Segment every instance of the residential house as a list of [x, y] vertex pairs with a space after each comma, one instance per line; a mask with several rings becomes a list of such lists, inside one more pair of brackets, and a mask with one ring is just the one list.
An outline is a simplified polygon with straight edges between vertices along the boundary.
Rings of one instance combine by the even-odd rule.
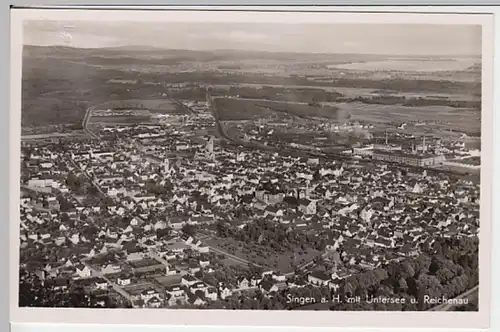
[[238, 288], [243, 289], [245, 289], [249, 287], [250, 286], [250, 282], [247, 278], [243, 277], [237, 281]]
[[193, 284], [189, 287], [191, 293], [195, 294], [198, 290], [199, 291], [205, 292], [208, 287], [204, 282], [203, 282], [200, 281]]
[[201, 298], [197, 295], [190, 295], [188, 298], [188, 303], [192, 304], [193, 305], [200, 306], [206, 304], [206, 301]]
[[159, 296], [158, 292], [153, 288], [148, 288], [144, 290], [143, 290], [140, 295], [140, 298], [146, 303], [150, 300], [155, 297], [158, 298]]
[[181, 285], [183, 285], [187, 287], [189, 287], [199, 281], [191, 275], [189, 274], [185, 274], [181, 279]]
[[207, 287], [205, 291], [205, 298], [212, 301], [216, 301], [217, 299], [217, 289], [213, 287]]
[[150, 308], [157, 308], [161, 307], [162, 303], [162, 302], [157, 296], [153, 296], [153, 297], [146, 301], [146, 306]]
[[277, 292], [279, 289], [275, 282], [272, 280], [270, 280], [266, 279], [259, 283], [259, 288], [263, 293], [267, 294], [275, 292]]
[[127, 276], [119, 276], [117, 279], [117, 284], [120, 286], [126, 286], [131, 284], [131, 278]]
[[316, 202], [303, 198], [305, 199], [301, 199], [297, 202], [299, 203], [298, 207], [298, 211], [299, 211], [306, 215], [311, 215], [316, 214]]
[[107, 290], [109, 288], [109, 284], [108, 283], [105, 279], [101, 278], [97, 278], [95, 281], [95, 288], [101, 290]]
[[218, 288], [219, 296], [223, 300], [232, 295], [232, 290], [226, 285], [224, 284], [220, 284]]
[[122, 270], [119, 264], [107, 264], [101, 268], [101, 273], [104, 274], [112, 274], [121, 272]]
[[79, 278], [88, 278], [92, 276], [92, 270], [87, 266], [83, 264], [79, 264], [75, 266], [76, 270], [76, 273]]
[[307, 278], [310, 283], [314, 285], [319, 285], [323, 286], [328, 284], [331, 280], [331, 277], [326, 274], [325, 272], [321, 271], [314, 271], [309, 274]]
[[176, 298], [180, 298], [185, 296], [185, 292], [183, 287], [180, 285], [172, 285], [166, 287], [166, 293], [171, 295], [172, 297]]

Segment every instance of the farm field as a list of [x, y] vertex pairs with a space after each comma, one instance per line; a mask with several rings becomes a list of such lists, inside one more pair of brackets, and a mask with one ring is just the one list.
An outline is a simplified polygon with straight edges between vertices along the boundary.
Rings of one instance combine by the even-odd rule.
[[[309, 85], [289, 85], [249, 83], [236, 83], [234, 84], [212, 84], [212, 88], [227, 89], [234, 87], [243, 87], [260, 88], [264, 86], [268, 87], [288, 89], [293, 91], [293, 89], [320, 89], [329, 92], [336, 92], [340, 93], [346, 97], [352, 98], [359, 97], [366, 97], [371, 96], [381, 91], [379, 89], [371, 88], [360, 88], [336, 86], [319, 86], [313, 83]], [[427, 98], [432, 97], [445, 98], [449, 98], [452, 100], [462, 101], [471, 100], [480, 100], [480, 97], [465, 90], [461, 93], [428, 92], [398, 91], [390, 90], [389, 93], [405, 96], [409, 98]]]
[[473, 66], [479, 59], [454, 59], [442, 60], [444, 59], [434, 60], [404, 59], [390, 59], [388, 60], [369, 61], [361, 62], [356, 62], [332, 65], [333, 67], [341, 69], [350, 70], [384, 71], [406, 71], [429, 72], [454, 71], [464, 71]]
[[416, 119], [423, 122], [431, 122], [438, 123], [438, 130], [448, 130], [479, 133], [481, 126], [481, 116], [480, 112], [476, 110], [451, 108], [453, 107], [439, 106], [415, 107], [395, 105], [381, 105], [365, 104], [357, 102], [355, 103], [333, 103], [337, 108], [348, 110], [351, 115], [351, 120], [356, 120], [373, 123], [404, 122], [412, 122]]
[[[89, 119], [89, 123], [100, 123], [127, 124], [154, 124], [159, 122], [155, 115], [163, 114], [174, 115], [181, 115], [186, 114], [186, 110], [181, 106], [170, 100], [164, 99], [153, 100], [149, 99], [144, 100], [140, 99], [128, 99], [130, 100], [116, 101], [110, 101], [99, 105], [99, 108], [95, 110]], [[123, 115], [119, 114], [123, 111]]]
[[322, 118], [335, 120], [347, 117], [348, 113], [334, 106], [329, 106], [317, 107], [311, 106], [306, 103], [291, 103], [262, 100], [239, 99], [233, 98], [224, 99], [218, 98], [215, 102], [220, 118], [224, 121], [247, 120], [256, 119], [273, 115], [273, 113], [284, 113], [295, 116], [306, 118]]
[[89, 124], [103, 123], [116, 124], [132, 124], [155, 123], [155, 120], [148, 116], [142, 116], [126, 115], [124, 116], [91, 116], [89, 119]]
[[103, 107], [107, 107], [112, 109], [123, 108], [136, 108], [146, 110], [151, 113], [166, 114], [186, 114], [185, 109], [180, 106], [173, 101], [166, 98], [160, 98], [158, 99], [136, 99], [116, 100], [112, 100], [108, 102], [104, 103]]
[[82, 131], [71, 131], [73, 132], [69, 132], [59, 133], [55, 132], [39, 134], [30, 134], [22, 135], [21, 138], [23, 140], [34, 140], [52, 138], [58, 138], [79, 137], [84, 137], [85, 133]]

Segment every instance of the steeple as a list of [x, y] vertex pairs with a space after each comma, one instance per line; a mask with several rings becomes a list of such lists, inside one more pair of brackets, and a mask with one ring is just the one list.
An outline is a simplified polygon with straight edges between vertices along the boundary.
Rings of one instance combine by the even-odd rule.
[[170, 159], [166, 158], [163, 163], [163, 172], [166, 174], [170, 172], [170, 165], [169, 160]]

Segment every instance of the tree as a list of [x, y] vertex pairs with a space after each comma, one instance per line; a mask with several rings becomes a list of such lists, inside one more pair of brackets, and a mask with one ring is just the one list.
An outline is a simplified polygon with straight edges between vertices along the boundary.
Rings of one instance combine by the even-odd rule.
[[171, 234], [172, 228], [168, 227], [162, 229], [161, 228], [156, 230], [156, 233], [157, 239], [162, 239], [163, 237], [167, 237]]
[[196, 226], [195, 226], [191, 224], [185, 224], [182, 228], [183, 233], [190, 236], [194, 237], [196, 233], [197, 229]]
[[415, 273], [415, 272], [412, 266], [407, 262], [406, 261], [403, 265], [403, 271], [406, 275], [410, 277], [414, 277]]
[[66, 179], [66, 183], [70, 189], [71, 188], [72, 190], [76, 189], [79, 189], [82, 185], [82, 184], [78, 176], [73, 172], [69, 172], [67, 175]]
[[432, 259], [432, 261], [429, 267], [429, 274], [434, 275], [438, 272], [440, 268], [439, 264], [436, 259]]
[[92, 185], [88, 187], [87, 192], [89, 195], [94, 196], [98, 196], [99, 194], [99, 190], [94, 186]]
[[407, 288], [408, 290], [408, 285], [406, 281], [402, 276], [399, 280], [399, 284], [398, 285], [399, 288], [402, 292], [406, 292]]
[[62, 213], [61, 216], [61, 220], [63, 223], [67, 223], [70, 219], [70, 218], [67, 213]]

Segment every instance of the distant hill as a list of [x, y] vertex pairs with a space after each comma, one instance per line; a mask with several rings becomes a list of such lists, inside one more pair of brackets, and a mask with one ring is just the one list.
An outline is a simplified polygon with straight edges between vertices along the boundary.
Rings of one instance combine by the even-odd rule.
[[43, 57], [70, 58], [74, 60], [79, 58], [94, 57], [126, 57], [175, 59], [185, 61], [236, 61], [249, 60], [304, 61], [354, 62], [365, 61], [371, 61], [387, 59], [387, 56], [375, 55], [353, 54], [333, 54], [295, 53], [224, 49], [204, 51], [175, 49], [165, 49], [155, 47], [136, 45], [101, 48], [76, 48], [65, 46], [45, 46], [25, 45], [23, 49], [23, 57]]

